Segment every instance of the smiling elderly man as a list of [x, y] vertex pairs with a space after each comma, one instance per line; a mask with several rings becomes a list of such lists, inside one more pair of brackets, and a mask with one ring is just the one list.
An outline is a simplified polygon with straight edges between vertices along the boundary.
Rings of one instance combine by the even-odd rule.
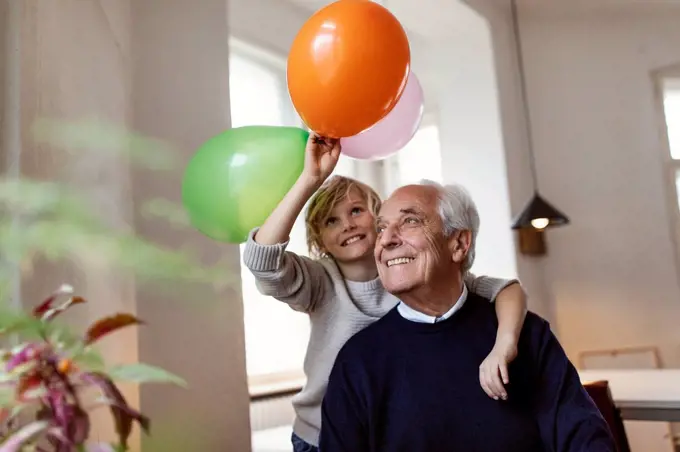
[[469, 292], [463, 282], [463, 274], [472, 266], [479, 219], [476, 207], [465, 190], [457, 186], [443, 187], [430, 181], [400, 188], [382, 206], [378, 221], [379, 236], [375, 251], [380, 277], [386, 289], [403, 301], [394, 310], [349, 340], [336, 359], [323, 404], [320, 450], [324, 452], [341, 452], [528, 451], [616, 451], [606, 423], [582, 386], [576, 371], [569, 361], [546, 321], [531, 313], [527, 316], [518, 346], [519, 356], [510, 366], [511, 381], [507, 401], [497, 401], [487, 397], [477, 383], [478, 365], [494, 344], [497, 320], [491, 303]]

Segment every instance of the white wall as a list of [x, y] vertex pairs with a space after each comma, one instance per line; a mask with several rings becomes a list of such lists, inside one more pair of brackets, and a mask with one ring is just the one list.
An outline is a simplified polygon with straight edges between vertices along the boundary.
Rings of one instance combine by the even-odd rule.
[[545, 260], [545, 274], [550, 298], [554, 304], [561, 339], [568, 351], [647, 344], [660, 345], [667, 364], [680, 366], [680, 298], [674, 249], [669, 227], [670, 218], [661, 162], [661, 141], [655, 108], [651, 71], [680, 62], [680, 4], [650, 2], [647, 7], [575, 11], [565, 14], [536, 11], [525, 21], [524, 31], [531, 112], [535, 130], [539, 186], [547, 198], [571, 217], [573, 225], [548, 233], [550, 254]]
[[460, 183], [468, 189], [477, 204], [481, 218], [481, 227], [476, 249], [476, 259], [473, 269], [474, 273], [505, 277], [517, 277], [517, 269], [514, 245], [510, 225], [511, 220], [504, 148], [500, 116], [491, 32], [488, 21], [481, 15], [463, 4], [458, 4], [455, 21], [457, 25], [445, 41], [434, 48], [439, 76], [438, 97], [440, 139], [442, 148], [442, 170], [444, 183]]
[[[660, 346], [666, 365], [680, 366], [680, 329], [676, 328], [680, 314], [680, 296], [662, 163], [661, 142], [651, 72], [680, 62], [680, 4], [667, 2], [627, 4], [604, 2], [557, 3], [549, 5], [533, 2], [530, 10], [520, 8], [527, 77], [541, 193], [573, 219], [571, 226], [547, 232], [548, 256], [541, 258], [518, 257], [519, 274], [539, 296], [568, 353], [574, 358], [581, 350], [651, 344]], [[508, 3], [468, 0], [491, 21], [494, 46], [512, 212], [516, 214], [531, 194], [528, 164]]]

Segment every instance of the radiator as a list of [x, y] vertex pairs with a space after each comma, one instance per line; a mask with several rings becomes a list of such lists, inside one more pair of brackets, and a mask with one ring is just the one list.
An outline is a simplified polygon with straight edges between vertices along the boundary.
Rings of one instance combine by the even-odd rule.
[[292, 396], [281, 396], [279, 397], [269, 398], [251, 402], [250, 407], [250, 416], [251, 428], [253, 432], [262, 430], [266, 430], [286, 426], [292, 426], [294, 418], [294, 411], [292, 405]]

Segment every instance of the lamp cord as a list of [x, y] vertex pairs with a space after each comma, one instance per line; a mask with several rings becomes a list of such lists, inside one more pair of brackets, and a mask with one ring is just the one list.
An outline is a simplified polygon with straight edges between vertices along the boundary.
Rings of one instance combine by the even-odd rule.
[[525, 76], [523, 54], [522, 50], [520, 29], [518, 21], [517, 0], [511, 0], [511, 5], [515, 45], [519, 69], [520, 83], [520, 87], [525, 121], [529, 156], [534, 191], [538, 192], [538, 184], [533, 142], [532, 124], [530, 116]]

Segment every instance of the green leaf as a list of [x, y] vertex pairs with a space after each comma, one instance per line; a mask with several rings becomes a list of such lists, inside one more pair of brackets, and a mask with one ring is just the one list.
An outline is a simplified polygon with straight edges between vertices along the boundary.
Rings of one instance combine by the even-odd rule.
[[75, 354], [72, 358], [72, 360], [81, 371], [103, 371], [105, 368], [105, 363], [103, 358], [97, 350], [91, 348], [87, 348]]
[[3, 306], [0, 310], [0, 335], [4, 335], [17, 334], [21, 336], [34, 338], [43, 336], [44, 332], [44, 325], [40, 320], [36, 319], [31, 316]]
[[67, 327], [56, 323], [51, 322], [45, 324], [45, 329], [49, 341], [56, 350], [61, 353], [64, 353], [83, 350], [85, 348], [81, 335], [77, 334]]
[[182, 387], [187, 387], [187, 383], [181, 378], [161, 368], [142, 363], [135, 363], [113, 367], [107, 373], [112, 380], [119, 380], [137, 383], [168, 383], [175, 384]]
[[0, 388], [0, 408], [13, 408], [16, 404], [16, 391], [14, 386], [8, 386], [2, 385]]
[[123, 155], [131, 159], [135, 165], [154, 170], [170, 170], [177, 166], [175, 149], [169, 144], [158, 139], [148, 137], [127, 129], [118, 124], [93, 118], [81, 118], [77, 120], [63, 120], [45, 117], [37, 119], [32, 126], [32, 137], [36, 143], [45, 144], [65, 150], [74, 155], [89, 153], [94, 149], [104, 154]]

